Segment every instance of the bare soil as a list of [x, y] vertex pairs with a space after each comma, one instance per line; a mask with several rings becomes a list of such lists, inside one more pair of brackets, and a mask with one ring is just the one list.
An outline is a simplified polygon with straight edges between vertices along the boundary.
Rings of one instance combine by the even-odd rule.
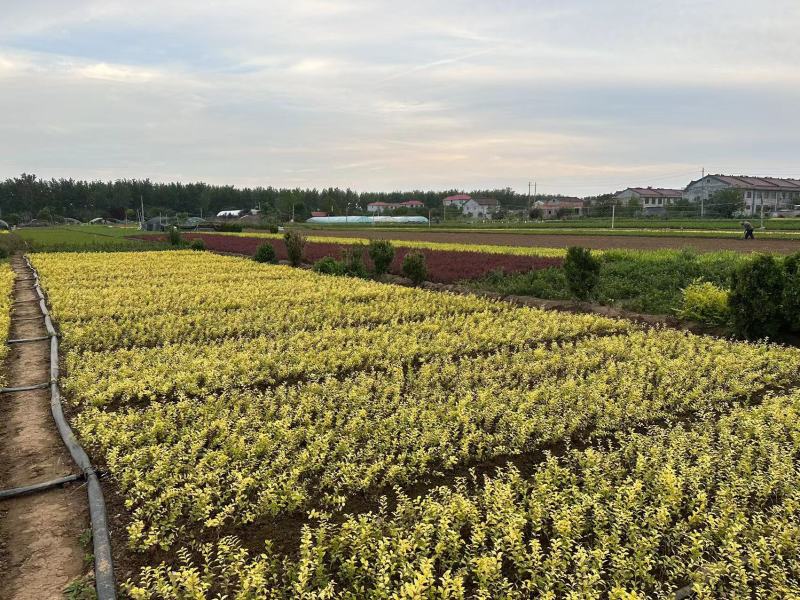
[[639, 249], [644, 250], [693, 248], [701, 252], [728, 250], [743, 252], [764, 252], [789, 253], [800, 251], [800, 241], [765, 239], [746, 240], [733, 238], [708, 238], [664, 237], [545, 234], [483, 232], [478, 230], [457, 232], [369, 230], [365, 229], [312, 231], [308, 234], [330, 237], [363, 237], [371, 239], [389, 239], [457, 243], [560, 248], [580, 246], [596, 249]]
[[[63, 598], [63, 589], [72, 580], [83, 575], [85, 571], [84, 552], [79, 541], [80, 534], [89, 527], [86, 493], [82, 483], [73, 483], [63, 487], [0, 502], [0, 599], [10, 600]], [[0, 489], [7, 489], [46, 481], [77, 472], [77, 468], [63, 444], [51, 415], [49, 389], [0, 395]], [[8, 385], [14, 387], [41, 383], [49, 380], [49, 339], [37, 342], [12, 345], [5, 367]], [[42, 314], [36, 302], [23, 302], [12, 307], [11, 339], [46, 336], [43, 319], [29, 319]], [[15, 302], [37, 299], [31, 281], [19, 281], [30, 277], [30, 272], [21, 257], [15, 257], [12, 263], [17, 276], [14, 292]]]

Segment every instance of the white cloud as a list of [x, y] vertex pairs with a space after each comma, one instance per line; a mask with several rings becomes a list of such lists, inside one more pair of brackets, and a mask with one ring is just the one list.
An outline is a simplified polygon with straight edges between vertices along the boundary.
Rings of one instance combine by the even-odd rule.
[[33, 170], [44, 176], [112, 176], [203, 179], [221, 183], [293, 185], [347, 185], [360, 189], [508, 185], [522, 189], [532, 175], [566, 193], [600, 192], [619, 183], [682, 185], [688, 172], [703, 165], [739, 165], [741, 170], [789, 170], [798, 132], [800, 6], [792, 0], [765, 0], [757, 7], [747, 0], [675, 0], [671, 2], [510, 0], [500, 4], [469, 0], [389, 2], [385, 0], [330, 0], [197, 2], [186, 0], [75, 0], [66, 12], [57, 0], [0, 1], [5, 23], [0, 33], [0, 177]]
[[116, 82], [137, 83], [148, 82], [158, 77], [158, 73], [154, 70], [118, 65], [112, 65], [105, 63], [98, 63], [80, 67], [76, 69], [76, 73], [86, 78], [103, 80]]

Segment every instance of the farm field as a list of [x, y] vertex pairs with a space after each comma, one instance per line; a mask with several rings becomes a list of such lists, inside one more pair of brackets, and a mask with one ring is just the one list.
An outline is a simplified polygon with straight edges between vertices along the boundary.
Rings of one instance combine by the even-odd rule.
[[148, 235], [139, 231], [134, 227], [127, 227], [100, 225], [83, 225], [79, 226], [65, 226], [18, 228], [13, 232], [27, 243], [30, 252], [77, 251], [147, 250], [155, 248], [152, 243], [148, 244], [138, 239], [128, 239], [135, 234]]
[[7, 260], [0, 260], [0, 387], [4, 387], [7, 383], [4, 365], [10, 347], [6, 344], [9, 334], [11, 322], [12, 291], [14, 283], [14, 274]]
[[[518, 247], [514, 246], [398, 240], [391, 241], [398, 248], [390, 272], [400, 275], [402, 258], [410, 249], [419, 249], [426, 255], [430, 281], [446, 283], [457, 282], [479, 290], [509, 295], [531, 296], [552, 300], [568, 300], [572, 297], [561, 267], [566, 250], [561, 248]], [[637, 312], [672, 315], [681, 302], [682, 290], [698, 278], [726, 288], [733, 270], [748, 258], [748, 254], [730, 251], [699, 253], [690, 249], [678, 250], [662, 249], [657, 250], [609, 250], [597, 251], [601, 264], [600, 280], [595, 298], [599, 303]], [[209, 250], [251, 256], [263, 242], [272, 244], [279, 259], [287, 256], [281, 234], [249, 233], [185, 234], [186, 239], [202, 239]], [[351, 237], [307, 236], [306, 261], [313, 262], [325, 256], [339, 257], [345, 248], [366, 242], [365, 238]]]
[[328, 237], [361, 238], [443, 243], [563, 249], [572, 246], [581, 246], [599, 250], [614, 249], [653, 250], [690, 248], [700, 252], [714, 252], [724, 250], [740, 252], [763, 252], [790, 253], [800, 250], [800, 235], [793, 233], [789, 239], [768, 238], [757, 230], [755, 240], [744, 241], [738, 233], [711, 237], [683, 237], [667, 232], [662, 235], [641, 234], [634, 232], [624, 235], [613, 235], [608, 232], [562, 231], [558, 233], [533, 231], [496, 231], [473, 228], [455, 231], [443, 231], [421, 228], [414, 230], [389, 228], [381, 229], [366, 227], [362, 229], [340, 229], [328, 228], [310, 233]]
[[439, 598], [667, 598], [688, 584], [702, 598], [799, 595], [799, 540], [800, 351], [776, 345], [739, 343], [587, 315], [573, 315], [516, 307], [501, 302], [337, 277], [200, 251], [33, 254], [62, 337], [65, 366], [64, 389], [76, 432], [96, 463], [109, 471], [105, 492], [112, 498], [118, 577], [132, 598], [434, 597]]
[[[401, 242], [396, 243], [397, 250], [389, 272], [400, 275], [403, 257], [413, 249], [419, 249], [426, 257], [429, 279], [436, 282], [445, 283], [478, 278], [496, 270], [502, 270], [509, 273], [520, 273], [560, 266], [563, 262], [564, 250], [555, 249], [518, 248], [499, 246], [480, 246], [460, 244], [442, 244], [426, 242]], [[207, 249], [214, 251], [252, 256], [260, 245], [268, 241], [273, 245], [278, 259], [287, 259], [287, 254], [282, 235], [265, 233], [248, 234], [230, 233], [188, 233], [183, 236], [187, 240], [202, 239]], [[308, 236], [304, 254], [306, 262], [312, 263], [326, 256], [338, 258], [347, 247], [368, 242], [363, 238], [341, 238]], [[162, 236], [154, 239], [166, 239]]]
[[[473, 230], [509, 232], [556, 233], [575, 231], [606, 233], [610, 235], [629, 235], [633, 232], [641, 232], [641, 235], [690, 235], [694, 234], [709, 235], [737, 235], [741, 230], [741, 222], [745, 219], [693, 218], [635, 218], [623, 217], [615, 218], [613, 229], [610, 216], [558, 220], [530, 221], [460, 221], [432, 223], [430, 228], [437, 231], [454, 231]], [[787, 237], [800, 234], [800, 218], [766, 218], [763, 223], [767, 234], [787, 234]], [[426, 226], [379, 224], [374, 228], [393, 230], [416, 230]], [[352, 225], [330, 225], [310, 224], [313, 228], [326, 229], [352, 229]], [[760, 227], [760, 219], [756, 217], [747, 217], [755, 226]]]

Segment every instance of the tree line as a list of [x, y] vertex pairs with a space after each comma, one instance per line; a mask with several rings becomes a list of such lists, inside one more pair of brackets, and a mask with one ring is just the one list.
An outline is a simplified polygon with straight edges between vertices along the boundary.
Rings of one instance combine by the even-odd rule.
[[[58, 216], [87, 221], [96, 217], [135, 220], [143, 203], [146, 218], [182, 214], [210, 217], [222, 210], [260, 209], [265, 216], [272, 214], [276, 220], [303, 219], [309, 217], [311, 211], [321, 210], [335, 215], [354, 214], [366, 211], [366, 205], [371, 202], [397, 203], [413, 199], [422, 201], [426, 207], [419, 212], [426, 215], [429, 209], [440, 210], [445, 196], [466, 192], [462, 190], [430, 191], [359, 192], [334, 187], [319, 189], [313, 188], [239, 187], [201, 183], [159, 183], [144, 179], [119, 179], [115, 181], [90, 181], [70, 179], [41, 179], [31, 173], [0, 181], [0, 218], [14, 223], [39, 218], [47, 220]], [[524, 208], [527, 204], [527, 196], [507, 188], [494, 190], [475, 190], [467, 192], [474, 196], [495, 198], [506, 208]]]

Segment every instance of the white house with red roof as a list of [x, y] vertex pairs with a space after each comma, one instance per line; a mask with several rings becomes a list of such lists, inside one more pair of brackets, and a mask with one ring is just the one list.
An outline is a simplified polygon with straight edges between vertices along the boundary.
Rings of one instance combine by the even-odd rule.
[[800, 205], [800, 179], [763, 177], [717, 175], [707, 175], [702, 178], [691, 182], [684, 192], [684, 197], [692, 202], [707, 203], [717, 191], [728, 189], [735, 189], [741, 191], [745, 204], [745, 211], [751, 215], [760, 214], [763, 206], [764, 213], [770, 213], [782, 211], [790, 211], [796, 206]]

